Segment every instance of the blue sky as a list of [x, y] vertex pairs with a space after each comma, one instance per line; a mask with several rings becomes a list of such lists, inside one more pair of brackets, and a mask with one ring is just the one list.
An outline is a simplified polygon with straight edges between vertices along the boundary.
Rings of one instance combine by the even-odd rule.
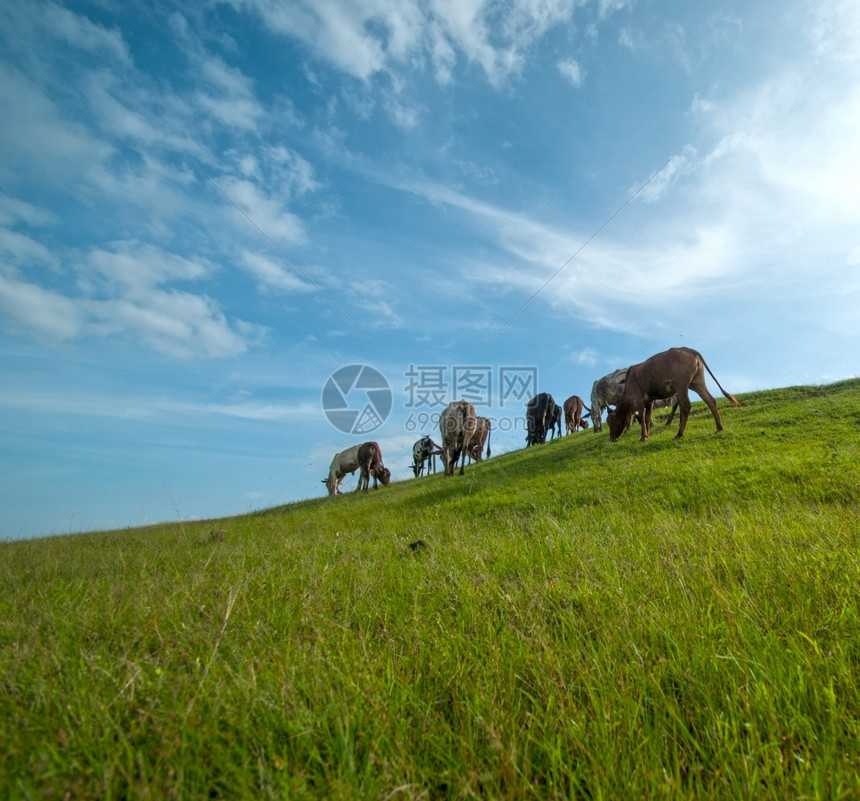
[[[234, 514], [319, 495], [332, 454], [368, 437], [379, 441], [395, 480], [408, 480], [412, 441], [429, 432], [431, 378], [450, 401], [455, 373], [489, 376], [478, 410], [495, 420], [494, 454], [522, 447], [522, 399], [501, 389], [503, 371], [534, 369], [539, 391], [588, 397], [593, 380], [677, 344], [696, 347], [731, 393], [856, 377], [860, 336], [860, 8], [854, 0], [664, 3], [641, 0], [325, 0], [60, 4], [35, 1], [0, 4], [0, 466], [0, 537], [9, 539]], [[328, 376], [350, 364], [372, 365], [392, 386], [392, 410], [382, 427], [360, 437], [334, 428], [321, 406]], [[367, 400], [357, 389], [344, 398], [351, 409]], [[702, 421], [688, 435], [710, 436], [711, 425]]]

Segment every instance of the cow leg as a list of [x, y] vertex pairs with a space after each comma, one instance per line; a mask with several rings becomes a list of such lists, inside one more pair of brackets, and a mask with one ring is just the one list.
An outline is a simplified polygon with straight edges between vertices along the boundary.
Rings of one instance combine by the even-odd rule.
[[[647, 414], [647, 404], [643, 403], [637, 408], [641, 430], [641, 436], [640, 441], [643, 442], [647, 441], [649, 434], [649, 430]], [[617, 407], [616, 412], [617, 414]]]
[[704, 375], [699, 382], [699, 376], [696, 377], [690, 386], [703, 400], [713, 415], [716, 425], [716, 431], [720, 433], [723, 429], [719, 412], [716, 401], [713, 396], [709, 393], [704, 381]]
[[677, 396], [675, 396], [672, 402], [671, 411], [668, 417], [665, 422], [667, 426], [671, 423], [674, 418], [675, 414], [679, 407], [679, 402]]
[[684, 392], [678, 392], [679, 408], [680, 412], [679, 421], [679, 427], [675, 438], [677, 439], [682, 438], [686, 427], [687, 421], [691, 408], [691, 403], [688, 394], [685, 390]]

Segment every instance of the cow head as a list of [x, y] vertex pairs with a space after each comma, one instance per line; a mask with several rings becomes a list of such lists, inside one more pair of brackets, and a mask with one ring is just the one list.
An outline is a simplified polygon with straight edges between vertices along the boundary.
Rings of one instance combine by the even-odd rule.
[[390, 476], [391, 474], [389, 469], [381, 465], [375, 469], [374, 474], [377, 479], [385, 486], [390, 485]]
[[331, 476], [329, 476], [321, 481], [326, 485], [329, 495], [331, 496], [335, 495], [335, 487], [332, 481]]
[[618, 440], [620, 436], [626, 429], [629, 425], [632, 414], [620, 414], [617, 408], [614, 410], [609, 410], [607, 416], [607, 422], [609, 429], [609, 438], [610, 442], [614, 442]]

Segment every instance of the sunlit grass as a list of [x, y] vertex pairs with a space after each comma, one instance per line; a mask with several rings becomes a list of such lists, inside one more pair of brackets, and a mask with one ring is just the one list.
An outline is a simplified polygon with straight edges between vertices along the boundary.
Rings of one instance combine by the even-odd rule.
[[[860, 381], [826, 387], [779, 390], [741, 397], [744, 407], [724, 410], [725, 433], [715, 437], [710, 415], [697, 403], [683, 442], [657, 421], [650, 443], [642, 445], [633, 431], [614, 444], [590, 431], [488, 461], [459, 478], [429, 477], [369, 493], [308, 502], [234, 519], [3, 544], [0, 579], [0, 783], [9, 797], [269, 797], [854, 798], [860, 796], [860, 637], [857, 503], [860, 492]], [[405, 546], [420, 537], [430, 548], [413, 554]]]

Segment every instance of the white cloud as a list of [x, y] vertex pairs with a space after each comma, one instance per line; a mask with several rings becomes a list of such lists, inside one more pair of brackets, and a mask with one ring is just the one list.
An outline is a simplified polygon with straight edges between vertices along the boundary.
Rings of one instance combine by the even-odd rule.
[[696, 150], [690, 145], [686, 145], [677, 153], [672, 156], [667, 163], [648, 179], [643, 188], [631, 187], [631, 192], [639, 191], [638, 197], [648, 203], [653, 203], [662, 199], [676, 183], [695, 168], [697, 157]]
[[372, 328], [399, 328], [403, 326], [404, 322], [402, 318], [396, 311], [393, 304], [392, 289], [391, 285], [384, 281], [371, 278], [364, 278], [360, 281], [355, 281], [350, 284], [352, 300], [355, 305], [366, 312], [366, 316], [362, 319], [362, 323]]
[[297, 423], [317, 418], [320, 413], [319, 403], [265, 403], [250, 397], [230, 402], [196, 402], [168, 396], [153, 396], [143, 392], [132, 395], [118, 394], [107, 395], [83, 391], [72, 391], [61, 394], [39, 389], [10, 389], [0, 386], [0, 408], [36, 412], [49, 415], [56, 414], [153, 422], [157, 421], [165, 425], [188, 425], [191, 421], [196, 427], [209, 418], [213, 425], [226, 418], [258, 422]]
[[604, 19], [621, 10], [626, 7], [631, 6], [637, 1], [635, 0], [598, 0], [599, 18]]
[[209, 56], [199, 56], [197, 65], [199, 76], [208, 88], [195, 93], [196, 102], [213, 120], [234, 128], [253, 130], [264, 115], [264, 110], [255, 96], [252, 81], [235, 68], [226, 65], [220, 58]]
[[257, 279], [261, 287], [290, 291], [306, 292], [315, 289], [312, 285], [308, 284], [296, 275], [295, 268], [289, 267], [257, 252], [244, 250], [240, 254], [240, 263], [243, 268]]
[[558, 62], [557, 67], [561, 75], [567, 79], [574, 87], [578, 87], [582, 86], [584, 80], [582, 70], [578, 62], [572, 59], [566, 59]]
[[32, 336], [39, 341], [51, 343], [70, 339], [80, 334], [85, 324], [85, 316], [75, 302], [61, 295], [31, 283], [11, 277], [7, 277], [0, 273], [0, 321], [10, 330]]
[[132, 64], [128, 48], [119, 31], [107, 29], [94, 23], [87, 18], [60, 7], [53, 3], [43, 4], [39, 14], [34, 15], [34, 19], [40, 19], [46, 28], [54, 37], [82, 50], [93, 52], [104, 52], [125, 66]]
[[[299, 2], [284, 4], [267, 0], [252, 0], [251, 4], [275, 32], [297, 38], [345, 72], [363, 80], [383, 68], [385, 59], [383, 45], [370, 30], [372, 21], [381, 21], [374, 7], [364, 7], [359, 3], [344, 3], [337, 0], [316, 0], [312, 3]], [[401, 49], [407, 46], [402, 41], [402, 28], [398, 42]], [[408, 8], [410, 3], [403, 3], [403, 9]]]
[[[262, 337], [265, 329], [240, 320], [229, 321], [216, 301], [204, 295], [178, 289], [174, 284], [197, 282], [209, 276], [216, 267], [203, 259], [182, 257], [149, 244], [127, 242], [114, 244], [111, 250], [96, 248], [85, 256], [77, 273], [77, 294], [73, 297], [28, 282], [13, 266], [0, 264], [0, 309], [6, 328], [46, 342], [57, 342], [85, 336], [108, 337], [130, 337], [159, 352], [176, 358], [234, 356], [242, 353]], [[18, 259], [57, 265], [57, 257], [41, 245], [13, 232], [3, 231], [0, 244], [4, 258], [12, 253]]]
[[99, 334], [107, 336], [121, 335], [134, 337], [157, 352], [176, 358], [236, 356], [246, 351], [249, 342], [231, 327], [215, 301], [210, 298], [180, 291], [151, 289], [132, 298], [88, 301], [85, 305], [94, 320], [92, 327]]
[[571, 19], [577, 0], [521, 0], [502, 6], [480, 0], [435, 0], [429, 8], [415, 0], [305, 0], [285, 5], [266, 0], [248, 0], [268, 26], [277, 33], [299, 39], [314, 53], [348, 74], [365, 81], [377, 74], [426, 59], [432, 64], [437, 80], [445, 86], [453, 79], [457, 52], [468, 62], [478, 64], [492, 85], [499, 86], [522, 68], [528, 49], [551, 28]]
[[13, 122], [0, 126], [0, 150], [7, 154], [5, 166], [0, 166], [0, 172], [17, 164], [38, 175], [47, 176], [59, 181], [66, 181], [90, 174], [114, 153], [113, 147], [95, 137], [82, 125], [67, 117], [37, 84], [0, 62], [0, 117]]
[[98, 248], [90, 252], [86, 258], [87, 268], [99, 276], [101, 281], [132, 295], [143, 292], [161, 284], [180, 281], [197, 281], [211, 274], [216, 267], [204, 259], [183, 257], [147, 243], [130, 241], [114, 243], [110, 250]]
[[58, 259], [47, 247], [28, 236], [8, 229], [0, 229], [0, 265], [5, 266], [7, 272], [17, 274], [18, 268], [34, 264], [56, 268], [58, 264]]
[[597, 351], [589, 347], [581, 350], [572, 352], [570, 355], [572, 361], [577, 364], [589, 367], [594, 367], [597, 363], [598, 359], [598, 355]]
[[246, 350], [253, 338], [253, 327], [230, 325], [216, 301], [208, 297], [177, 289], [171, 284], [195, 282], [208, 277], [216, 266], [201, 258], [186, 258], [145, 243], [126, 242], [115, 244], [111, 250], [97, 249], [87, 254], [81, 286], [88, 296], [83, 305], [91, 318], [91, 330], [103, 336], [130, 336], [159, 352], [182, 359], [194, 356], [217, 357], [238, 355]]
[[304, 241], [306, 236], [304, 224], [299, 217], [285, 209], [281, 200], [270, 196], [260, 187], [249, 181], [238, 178], [228, 177], [220, 180], [219, 184], [231, 202], [238, 206], [245, 220], [238, 223], [242, 227], [248, 221], [268, 237], [280, 243], [298, 243]]
[[49, 224], [56, 221], [56, 216], [48, 211], [16, 198], [0, 193], [0, 226], [7, 226], [22, 222], [28, 225], [37, 226]]

